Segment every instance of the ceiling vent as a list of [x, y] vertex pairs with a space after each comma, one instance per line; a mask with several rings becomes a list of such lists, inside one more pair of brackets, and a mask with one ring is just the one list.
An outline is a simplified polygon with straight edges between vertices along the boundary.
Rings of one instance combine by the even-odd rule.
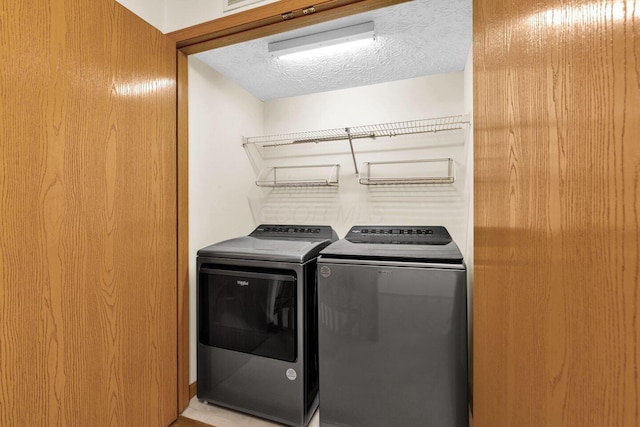
[[224, 0], [223, 3], [223, 11], [225, 12], [230, 10], [257, 3], [263, 2], [266, 0]]

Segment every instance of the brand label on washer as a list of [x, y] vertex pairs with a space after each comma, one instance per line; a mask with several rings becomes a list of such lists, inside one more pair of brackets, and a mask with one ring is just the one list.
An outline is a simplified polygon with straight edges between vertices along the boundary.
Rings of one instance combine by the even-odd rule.
[[291, 368], [289, 368], [288, 370], [287, 368], [286, 374], [287, 378], [292, 381], [296, 379], [297, 378], [297, 374], [295, 370]]
[[321, 276], [326, 278], [330, 276], [331, 275], [331, 271], [330, 267], [326, 266], [322, 266], [320, 269], [320, 274]]

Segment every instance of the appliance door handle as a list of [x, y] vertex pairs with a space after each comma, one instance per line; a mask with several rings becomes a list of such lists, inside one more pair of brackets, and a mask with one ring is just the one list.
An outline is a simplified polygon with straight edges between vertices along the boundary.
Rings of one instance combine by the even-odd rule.
[[218, 269], [204, 268], [200, 268], [201, 273], [227, 276], [252, 278], [259, 279], [280, 281], [287, 282], [294, 282], [297, 280], [294, 276], [282, 274], [283, 275], [277, 274], [262, 273], [243, 271], [224, 270]]

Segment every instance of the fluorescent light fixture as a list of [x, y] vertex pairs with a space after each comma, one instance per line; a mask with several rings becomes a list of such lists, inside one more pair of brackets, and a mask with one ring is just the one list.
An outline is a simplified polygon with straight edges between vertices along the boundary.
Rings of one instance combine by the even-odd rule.
[[281, 56], [304, 51], [356, 41], [368, 39], [375, 40], [374, 22], [366, 22], [364, 23], [355, 25], [303, 36], [295, 38], [268, 43], [268, 52], [274, 56]]

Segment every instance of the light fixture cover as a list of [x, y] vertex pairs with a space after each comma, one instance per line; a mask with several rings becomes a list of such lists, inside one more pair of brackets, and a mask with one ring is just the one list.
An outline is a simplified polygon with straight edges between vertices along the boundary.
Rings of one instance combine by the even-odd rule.
[[345, 27], [280, 41], [272, 42], [268, 44], [268, 52], [275, 56], [280, 56], [298, 52], [360, 40], [375, 38], [373, 21]]

